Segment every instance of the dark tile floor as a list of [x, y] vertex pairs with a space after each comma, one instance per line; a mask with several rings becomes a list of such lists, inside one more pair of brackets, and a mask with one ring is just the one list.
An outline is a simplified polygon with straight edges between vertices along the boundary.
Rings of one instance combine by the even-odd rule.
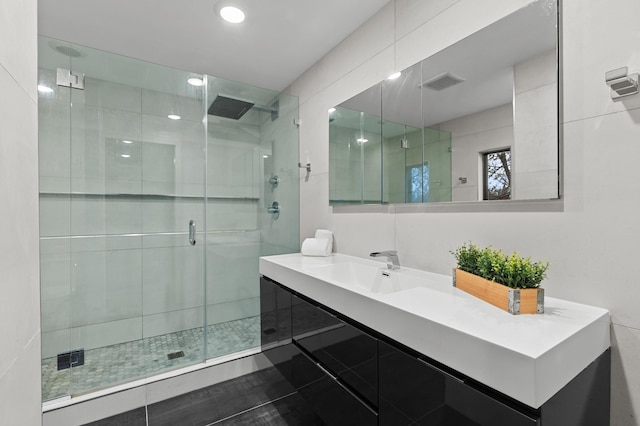
[[208, 426], [212, 425], [229, 426], [233, 425], [320, 426], [324, 424], [301, 397], [294, 390], [275, 368], [268, 368], [212, 386], [195, 391], [164, 401], [92, 423], [86, 426], [183, 426]]

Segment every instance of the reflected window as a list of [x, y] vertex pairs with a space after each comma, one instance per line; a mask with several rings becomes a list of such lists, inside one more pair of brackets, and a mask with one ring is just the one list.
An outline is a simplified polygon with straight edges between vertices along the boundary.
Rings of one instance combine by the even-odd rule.
[[489, 152], [482, 154], [484, 182], [483, 200], [506, 200], [511, 199], [512, 176], [511, 173], [511, 152], [509, 148], [502, 150]]
[[420, 203], [429, 201], [430, 186], [429, 183], [429, 167], [428, 163], [407, 166], [405, 174], [406, 178], [406, 195], [405, 202], [410, 203]]

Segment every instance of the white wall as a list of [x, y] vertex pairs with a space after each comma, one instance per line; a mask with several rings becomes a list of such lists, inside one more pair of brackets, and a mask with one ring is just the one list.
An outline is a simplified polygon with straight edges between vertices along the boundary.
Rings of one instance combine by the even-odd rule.
[[311, 236], [317, 227], [334, 229], [337, 251], [364, 257], [373, 250], [396, 248], [405, 266], [447, 273], [454, 264], [449, 251], [468, 239], [482, 245], [490, 244], [508, 251], [517, 250], [524, 255], [548, 259], [552, 265], [545, 284], [547, 295], [609, 308], [612, 316], [613, 371], [612, 378], [612, 426], [637, 425], [640, 417], [640, 294], [637, 278], [640, 274], [639, 250], [640, 222], [637, 218], [640, 201], [636, 172], [640, 151], [640, 94], [619, 102], [612, 102], [604, 78], [605, 71], [627, 65], [633, 73], [640, 68], [638, 20], [640, 3], [634, 0], [619, 0], [613, 8], [609, 2], [593, 0], [563, 0], [563, 55], [564, 211], [543, 213], [412, 213], [395, 214], [375, 213], [333, 214], [328, 205], [328, 141], [327, 110], [385, 78], [393, 69], [395, 39], [398, 69], [405, 68], [525, 4], [527, 0], [442, 0], [426, 2], [422, 0], [396, 0], [397, 31], [394, 38], [393, 1], [299, 78], [289, 89], [291, 94], [300, 96], [301, 134], [301, 151], [308, 151], [313, 170], [308, 180], [301, 175], [301, 238]]
[[0, 333], [0, 418], [4, 425], [41, 425], [40, 370], [39, 254], [38, 239], [38, 161], [36, 67], [37, 59], [37, 1], [19, 0], [5, 0], [0, 5], [0, 120], [0, 218]]

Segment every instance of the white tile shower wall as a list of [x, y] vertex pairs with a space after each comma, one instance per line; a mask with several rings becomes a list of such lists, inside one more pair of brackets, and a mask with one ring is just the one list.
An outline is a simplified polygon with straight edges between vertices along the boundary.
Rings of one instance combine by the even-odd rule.
[[207, 143], [207, 196], [212, 197], [249, 198], [259, 198], [260, 175], [257, 168], [260, 155], [259, 142], [259, 127], [249, 120], [231, 124], [228, 119], [209, 116]]
[[[278, 117], [273, 121], [270, 114], [262, 114], [260, 125], [260, 144], [261, 154], [269, 155], [268, 159], [260, 155], [260, 166], [255, 170], [260, 170], [259, 179], [260, 201], [257, 206], [257, 218], [263, 244], [259, 248], [260, 255], [283, 253], [297, 251], [299, 239], [299, 173], [298, 162], [306, 163], [308, 158], [297, 150], [298, 128], [294, 121], [300, 117], [296, 98], [288, 95], [278, 96], [279, 112]], [[280, 214], [277, 219], [266, 210], [276, 200], [280, 206]], [[273, 175], [278, 175], [279, 181], [277, 186], [270, 185], [269, 180]], [[257, 285], [252, 290], [256, 296]], [[257, 277], [257, 263], [254, 270]]]
[[260, 242], [254, 242], [213, 244], [207, 244], [207, 304], [213, 304], [251, 298], [259, 296], [259, 288], [257, 278], [259, 276], [257, 259], [261, 249]]
[[140, 114], [142, 112], [141, 93], [141, 89], [124, 84], [92, 78], [86, 75], [85, 82], [85, 88], [83, 92], [76, 92], [76, 95], [82, 94], [85, 105], [106, 109], [124, 111]]
[[71, 301], [70, 305], [71, 325], [75, 327], [112, 321], [140, 316], [142, 312], [142, 295], [140, 283], [143, 275], [143, 257], [139, 249], [122, 250], [76, 252], [71, 254]]
[[40, 425], [41, 419], [41, 384], [39, 364], [40, 352], [40, 317], [38, 209], [38, 139], [36, 74], [37, 70], [37, 1], [9, 0], [3, 2], [0, 8], [0, 90], [3, 95], [0, 101], [0, 114], [2, 121], [0, 128], [0, 174], [0, 197], [3, 201], [3, 207], [0, 211], [0, 267], [2, 274], [0, 281], [0, 338], [3, 342], [0, 361], [0, 417], [3, 423], [30, 426]]
[[[627, 65], [632, 73], [640, 68], [640, 58], [636, 53], [640, 37], [637, 27], [640, 3], [633, 0], [620, 0], [614, 8], [607, 2], [592, 0], [563, 0], [563, 19], [564, 211], [559, 213], [527, 213], [341, 214], [332, 214], [328, 204], [328, 168], [315, 169], [308, 181], [301, 177], [301, 239], [318, 227], [327, 225], [335, 232], [338, 251], [363, 257], [378, 247], [399, 249], [403, 264], [448, 274], [453, 263], [449, 250], [470, 239], [479, 244], [492, 244], [507, 251], [514, 250], [535, 258], [547, 258], [552, 264], [545, 286], [549, 295], [604, 307], [611, 310], [614, 327], [614, 343], [611, 426], [637, 426], [640, 416], [639, 336], [640, 318], [637, 314], [640, 297], [637, 287], [638, 265], [637, 238], [640, 228], [636, 213], [640, 204], [635, 175], [636, 159], [640, 157], [640, 96], [632, 96], [620, 102], [612, 102], [603, 78], [605, 71]], [[381, 66], [391, 68], [392, 55], [386, 56], [393, 41], [391, 36], [372, 25], [365, 24], [294, 83], [289, 90], [292, 95], [301, 95], [301, 150], [313, 152], [319, 164], [328, 162], [328, 141], [327, 110], [384, 78], [385, 70], [377, 72], [369, 66], [377, 58], [387, 58]], [[494, 0], [485, 2], [461, 0], [444, 10], [442, 2], [425, 2], [418, 0], [399, 0], [397, 4], [416, 13], [398, 15], [397, 27], [416, 28], [397, 41], [397, 61], [403, 69], [527, 3], [523, 1]], [[387, 7], [369, 22], [385, 18], [380, 27], [392, 25]]]
[[[258, 296], [253, 298], [236, 300], [227, 302], [212, 304], [207, 306], [207, 324], [217, 324], [244, 318], [254, 317], [260, 314], [260, 300]], [[256, 342], [260, 337], [256, 336]]]
[[143, 271], [141, 279], [143, 286], [142, 298], [143, 314], [148, 315], [200, 307], [204, 305], [204, 253], [202, 245], [192, 246], [188, 244], [178, 247], [154, 248], [146, 248], [142, 254], [143, 262]]

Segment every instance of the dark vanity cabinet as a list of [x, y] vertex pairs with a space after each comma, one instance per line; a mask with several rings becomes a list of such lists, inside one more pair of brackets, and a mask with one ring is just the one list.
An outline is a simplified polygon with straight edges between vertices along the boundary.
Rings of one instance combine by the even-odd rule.
[[371, 329], [267, 278], [261, 277], [261, 324], [263, 352], [310, 404], [327, 425], [364, 426], [372, 425], [389, 426], [413, 425], [436, 426], [605, 426], [609, 425], [610, 349], [603, 354], [540, 408], [534, 409], [514, 400]]

